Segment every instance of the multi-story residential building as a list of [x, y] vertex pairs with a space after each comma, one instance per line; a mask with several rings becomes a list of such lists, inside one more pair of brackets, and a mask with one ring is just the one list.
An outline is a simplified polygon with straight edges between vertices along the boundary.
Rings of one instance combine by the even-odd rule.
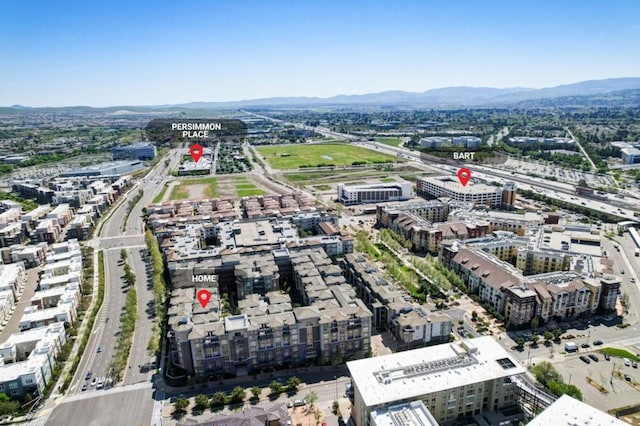
[[620, 426], [627, 426], [627, 423], [612, 416], [570, 396], [565, 394], [563, 395], [543, 411], [535, 416], [526, 426], [545, 426], [562, 424], [573, 425], [597, 425]]
[[470, 210], [474, 205], [466, 203], [453, 202], [449, 200], [431, 200], [429, 201], [415, 201], [404, 203], [378, 205], [376, 209], [376, 220], [381, 226], [388, 227], [396, 220], [401, 213], [410, 213], [432, 223], [446, 221], [449, 213], [455, 209]]
[[7, 291], [11, 293], [13, 300], [18, 300], [18, 294], [23, 292], [21, 290], [26, 282], [25, 268], [24, 263], [21, 262], [5, 265], [0, 264], [0, 291]]
[[52, 372], [56, 365], [56, 358], [62, 347], [66, 342], [66, 331], [63, 322], [57, 322], [44, 327], [34, 329], [24, 332], [11, 334], [5, 342], [0, 345], [0, 393], [4, 393], [15, 399], [20, 398], [28, 393], [34, 397], [41, 396], [52, 376]]
[[5, 247], [9, 247], [18, 244], [20, 244], [26, 240], [27, 234], [23, 231], [23, 227], [22, 223], [12, 223], [7, 225], [6, 225], [0, 229], [0, 248]]
[[374, 410], [370, 413], [370, 426], [396, 426], [400, 425], [407, 426], [439, 426], [438, 422], [436, 421], [422, 401], [414, 401]]
[[354, 398], [351, 414], [356, 426], [369, 426], [375, 424], [376, 413], [397, 405], [411, 401], [422, 401], [435, 420], [441, 425], [454, 424], [457, 419], [474, 416], [486, 411], [493, 411], [517, 405], [518, 386], [512, 378], [525, 374], [526, 370], [492, 337], [481, 337], [459, 343], [449, 343], [350, 362], [346, 363], [352, 378]]
[[409, 200], [414, 197], [413, 186], [411, 182], [396, 182], [392, 183], [387, 183], [360, 185], [353, 185], [337, 184], [337, 200], [345, 205], [349, 205], [369, 203], [375, 203], [391, 201], [398, 201]]
[[[173, 362], [191, 374], [202, 375], [231, 374], [241, 375], [274, 366], [303, 365], [307, 363], [328, 363], [361, 357], [370, 350], [371, 314], [342, 276], [340, 268], [333, 263], [322, 248], [301, 248], [294, 251], [283, 249], [249, 253], [236, 252], [195, 264], [184, 264], [174, 267], [172, 278], [175, 290], [170, 301], [169, 320]], [[194, 276], [199, 274], [215, 276], [215, 283], [208, 279], [206, 285], [211, 288], [212, 298], [204, 310], [195, 299]], [[221, 303], [218, 294], [224, 294], [229, 302]], [[227, 304], [238, 306], [233, 313]], [[292, 297], [295, 302], [305, 306], [293, 307]], [[290, 294], [280, 293], [285, 288]]]
[[395, 340], [397, 349], [406, 349], [418, 346], [448, 342], [452, 327], [452, 322], [448, 316], [429, 312], [426, 308], [407, 301], [402, 293], [384, 278], [378, 269], [366, 261], [362, 256], [355, 254], [347, 254], [340, 262], [343, 273], [349, 283], [355, 287], [356, 294], [372, 313], [372, 325], [378, 329], [389, 331]]
[[553, 318], [560, 320], [598, 312], [607, 312], [613, 310], [619, 293], [620, 278], [606, 274], [599, 278], [586, 278], [575, 272], [557, 272], [525, 276], [518, 270], [485, 252], [466, 249], [458, 249], [447, 264], [462, 277], [471, 292], [478, 294], [481, 300], [488, 303], [500, 313], [504, 313], [511, 325], [520, 326], [528, 324], [535, 316], [547, 321]]

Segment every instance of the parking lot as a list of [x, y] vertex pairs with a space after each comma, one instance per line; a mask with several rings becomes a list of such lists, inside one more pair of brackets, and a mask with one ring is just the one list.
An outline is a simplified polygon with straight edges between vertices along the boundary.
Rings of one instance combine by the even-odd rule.
[[[554, 366], [562, 375], [565, 382], [576, 385], [582, 392], [586, 403], [604, 411], [637, 403], [640, 399], [640, 369], [629, 366], [625, 366], [622, 359], [611, 356], [610, 361], [606, 361], [602, 354], [594, 352], [583, 352], [565, 356], [555, 362]], [[591, 359], [589, 364], [580, 359], [580, 355], [594, 354], [598, 359], [597, 363]], [[625, 380], [624, 374], [630, 375], [630, 381]], [[592, 385], [587, 381], [588, 376], [593, 380]], [[597, 389], [598, 385], [603, 387], [603, 392]]]

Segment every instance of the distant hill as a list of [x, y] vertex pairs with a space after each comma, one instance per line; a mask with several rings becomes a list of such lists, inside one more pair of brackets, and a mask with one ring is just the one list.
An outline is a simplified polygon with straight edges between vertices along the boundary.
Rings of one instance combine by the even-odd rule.
[[[543, 106], [588, 105], [595, 103], [603, 105], [622, 105], [633, 104], [637, 98], [636, 90], [640, 90], [640, 77], [633, 77], [586, 81], [540, 89], [518, 87], [508, 88], [470, 87], [461, 86], [433, 89], [423, 92], [410, 92], [394, 90], [375, 93], [355, 95], [340, 95], [326, 98], [312, 97], [279, 97], [222, 102], [196, 102], [150, 106], [115, 106], [106, 108], [70, 107], [65, 109], [90, 110], [100, 110], [114, 113], [123, 111], [140, 112], [161, 112], [169, 109], [183, 111], [251, 107], [300, 107], [353, 105], [351, 106], [377, 105], [412, 107], [527, 107]], [[0, 109], [0, 113], [28, 109], [35, 111], [47, 111], [53, 108], [31, 108], [17, 105]]]
[[624, 90], [597, 94], [574, 96], [565, 96], [523, 100], [512, 105], [522, 108], [571, 107], [636, 107], [640, 106], [640, 89]]

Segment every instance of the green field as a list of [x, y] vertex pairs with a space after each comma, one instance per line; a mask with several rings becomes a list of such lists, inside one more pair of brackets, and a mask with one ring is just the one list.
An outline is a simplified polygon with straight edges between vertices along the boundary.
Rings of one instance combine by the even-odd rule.
[[399, 147], [402, 141], [398, 138], [376, 138], [376, 142], [395, 147]]
[[264, 195], [266, 192], [258, 188], [245, 177], [235, 177], [234, 180], [236, 193], [239, 198], [244, 197], [255, 196], [260, 195]]
[[388, 163], [392, 163], [397, 161], [395, 157], [352, 145], [338, 144], [302, 144], [298, 145], [274, 146], [263, 146], [256, 148], [265, 158], [273, 168], [280, 169], [290, 169], [310, 167], [337, 166], [343, 166], [363, 164]]

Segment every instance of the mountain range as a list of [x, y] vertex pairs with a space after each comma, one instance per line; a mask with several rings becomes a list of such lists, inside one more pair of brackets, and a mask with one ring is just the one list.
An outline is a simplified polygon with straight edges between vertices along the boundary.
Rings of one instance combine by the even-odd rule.
[[[340, 95], [326, 98], [312, 97], [278, 97], [222, 102], [196, 102], [149, 106], [123, 106], [104, 108], [94, 108], [110, 111], [121, 109], [140, 111], [165, 111], [169, 109], [195, 109], [200, 110], [226, 108], [258, 107], [268, 107], [363, 106], [441, 107], [523, 107], [528, 108], [543, 107], [584, 106], [598, 105], [603, 106], [638, 106], [640, 99], [640, 77], [630, 77], [586, 81], [539, 89], [521, 87], [503, 88], [457, 86], [433, 89], [422, 92], [410, 92], [395, 90], [359, 95]], [[2, 110], [30, 109], [19, 104]]]
[[[197, 102], [175, 105], [166, 105], [166, 107], [175, 107], [203, 109], [225, 107], [278, 106], [320, 106], [343, 105], [373, 105], [440, 106], [446, 107], [457, 106], [515, 106], [521, 102], [529, 102], [533, 100], [598, 96], [606, 94], [635, 90], [640, 90], [640, 78], [616, 78], [600, 80], [592, 80], [546, 88], [538, 89], [519, 87], [507, 88], [473, 87], [459, 86], [433, 89], [423, 92], [410, 92], [393, 90], [376, 93], [356, 95], [340, 95], [326, 98], [310, 97], [277, 97], [227, 102]], [[588, 103], [588, 99], [581, 100]]]

